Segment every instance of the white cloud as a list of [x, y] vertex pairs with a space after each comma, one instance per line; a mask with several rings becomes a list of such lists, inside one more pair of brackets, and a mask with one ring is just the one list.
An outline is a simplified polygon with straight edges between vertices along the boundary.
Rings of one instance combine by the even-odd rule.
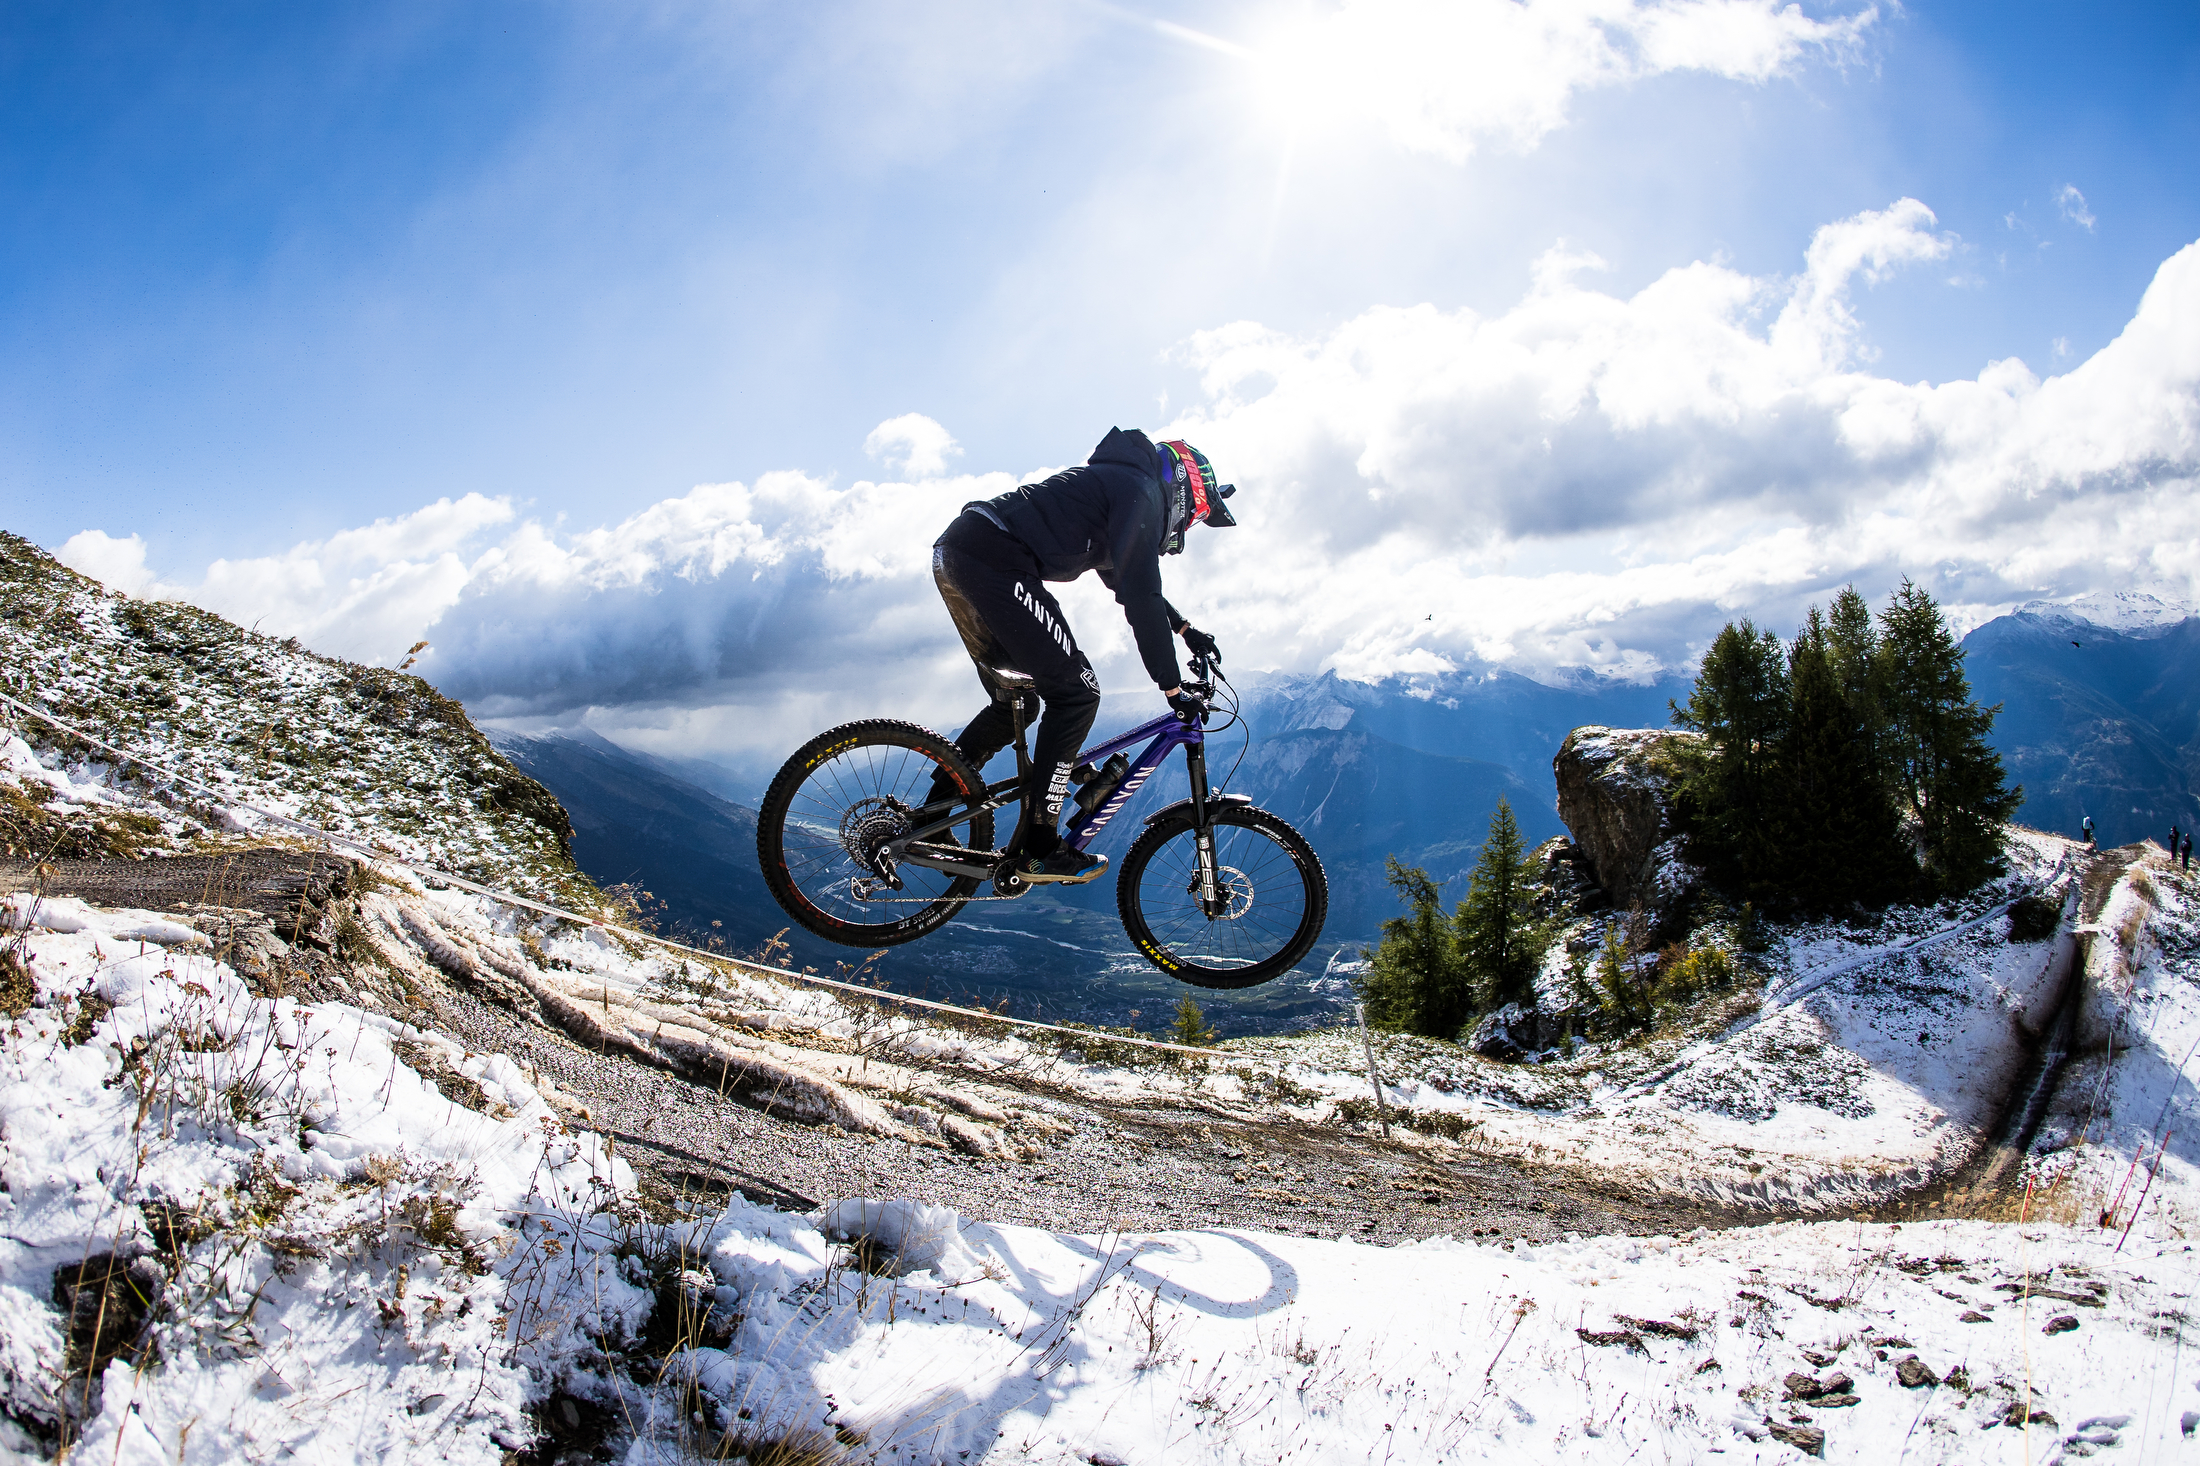
[[159, 580], [146, 565], [146, 544], [137, 533], [119, 540], [99, 530], [85, 530], [73, 536], [55, 551], [56, 558], [69, 567], [128, 595], [145, 597], [159, 594]]
[[1874, 594], [1915, 573], [1952, 601], [1990, 603], [2138, 579], [2189, 583], [2200, 565], [2192, 491], [2200, 454], [2200, 245], [2167, 261], [2124, 335], [2089, 361], [2044, 383], [2019, 360], [1991, 363], [1975, 380], [1909, 385], [1873, 375], [1849, 294], [1855, 283], [1949, 252], [1923, 205], [1909, 200], [1820, 229], [1797, 277], [1766, 280], [1703, 262], [1672, 270], [1627, 300], [1585, 289], [1566, 271], [1541, 271], [1530, 298], [1496, 318], [1424, 308], [1374, 310], [1321, 337], [1299, 338], [1238, 324], [1193, 342], [1211, 405], [1174, 423], [1240, 483], [1238, 541], [1213, 553], [1200, 593], [1261, 634], [1275, 660], [1380, 674], [1433, 650], [1462, 662], [1483, 658], [1534, 668], [1681, 665], [1725, 615], [1752, 610], [1787, 624], [1805, 601], [1854, 578]]
[[[1525, 299], [1499, 315], [1386, 306], [1309, 337], [1241, 323], [1202, 334], [1185, 348], [1202, 371], [1206, 403], [1165, 428], [1198, 444], [1235, 483], [1239, 529], [1198, 532], [1165, 572], [1174, 603], [1225, 641], [1233, 667], [1337, 668], [1357, 676], [1500, 662], [1531, 673], [1583, 667], [1636, 678], [1684, 666], [1726, 617], [1750, 613], [1783, 628], [1845, 581], [1878, 596], [1908, 573], [1928, 583], [1960, 619], [2028, 598], [2143, 583], [2189, 597], [2200, 569], [2200, 243], [2167, 260], [2121, 336], [2067, 373], [2043, 378], [2014, 358], [1943, 384], [1901, 383], [1872, 372], [1853, 287], [1950, 251], [1924, 206], [1908, 199], [1818, 230], [1793, 277], [1757, 277], [1703, 261], [1678, 267], [1626, 298], [1590, 288], [1594, 261], [1554, 249]], [[434, 629], [422, 670], [485, 716], [562, 716], [713, 753], [778, 749], [836, 719], [886, 711], [952, 725], [976, 707], [976, 684], [929, 581], [929, 544], [962, 503], [1008, 489], [1010, 473], [835, 485], [798, 472], [697, 488], [617, 523], [575, 533], [516, 517], [508, 503], [471, 496], [251, 562], [218, 562], [190, 593], [229, 614], [349, 655], [384, 661]], [[1058, 589], [1106, 687], [1131, 696], [1102, 714], [1127, 717], [1151, 699], [1118, 608], [1090, 578]], [[148, 581], [142, 545], [87, 531], [68, 552]], [[914, 462], [909, 436], [887, 440]]]
[[919, 479], [935, 478], [945, 473], [948, 458], [961, 456], [963, 449], [940, 423], [922, 414], [909, 413], [881, 422], [867, 437], [863, 446], [866, 454], [884, 463], [889, 471], [907, 473]]
[[458, 552], [476, 542], [484, 531], [511, 522], [515, 513], [509, 501], [470, 494], [458, 500], [443, 499], [409, 514], [300, 544], [279, 555], [245, 560], [216, 559], [197, 583], [164, 581], [146, 565], [146, 547], [138, 535], [118, 540], [96, 529], [78, 533], [56, 552], [63, 563], [132, 595], [182, 598], [279, 635], [296, 635], [319, 649], [370, 663], [392, 664], [461, 597], [474, 571]]
[[1878, 19], [1874, 4], [1828, 20], [1811, 19], [1796, 5], [1767, 0], [1348, 0], [1345, 4], [1258, 48], [1274, 100], [1296, 118], [1327, 111], [1360, 112], [1378, 119], [1405, 148], [1461, 163], [1487, 141], [1525, 151], [1563, 124], [1576, 93], [1669, 72], [1692, 71], [1760, 84], [1786, 72], [1808, 53], [1839, 56], [1851, 51]]
[[2083, 194], [2073, 185], [2066, 185], [2057, 194], [2057, 205], [2062, 217], [2090, 232], [2094, 231], [2097, 220], [2088, 207]]

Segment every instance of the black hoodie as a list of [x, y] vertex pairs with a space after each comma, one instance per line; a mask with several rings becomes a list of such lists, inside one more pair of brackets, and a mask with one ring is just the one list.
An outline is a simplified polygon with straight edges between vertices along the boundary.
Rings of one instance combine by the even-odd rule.
[[1157, 449], [1141, 431], [1115, 428], [1099, 444], [1085, 465], [966, 507], [979, 511], [1032, 552], [1044, 580], [1067, 583], [1093, 570], [1114, 593], [1134, 634], [1143, 663], [1160, 688], [1179, 687], [1182, 678], [1171, 632], [1186, 623], [1163, 597], [1158, 554], [1168, 529]]

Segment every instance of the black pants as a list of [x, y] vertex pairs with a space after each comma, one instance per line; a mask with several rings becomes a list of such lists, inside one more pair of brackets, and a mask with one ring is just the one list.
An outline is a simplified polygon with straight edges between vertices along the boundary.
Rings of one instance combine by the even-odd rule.
[[[934, 579], [991, 699], [955, 740], [957, 748], [979, 769], [1012, 742], [1015, 694], [1004, 689], [996, 669], [1018, 670], [1032, 679], [1043, 705], [1016, 843], [1031, 854], [1047, 854], [1058, 842], [1058, 826], [1074, 761], [1096, 717], [1101, 694], [1090, 662], [1077, 647], [1061, 607], [1039, 578], [1037, 561], [1022, 544], [975, 511], [967, 511], [950, 524], [934, 546]], [[1035, 709], [1022, 709], [1027, 724]]]

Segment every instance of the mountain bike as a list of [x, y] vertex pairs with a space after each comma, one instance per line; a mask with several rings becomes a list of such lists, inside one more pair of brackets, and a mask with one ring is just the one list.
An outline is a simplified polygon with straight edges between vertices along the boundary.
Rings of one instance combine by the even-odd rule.
[[[839, 944], [875, 948], [907, 943], [940, 928], [971, 901], [1020, 899], [1033, 889], [994, 841], [994, 813], [1019, 801], [1032, 767], [1023, 714], [1036, 685], [1022, 673], [999, 669], [997, 696], [1010, 707], [1017, 775], [988, 784], [946, 737], [911, 722], [864, 719], [818, 734], [777, 772], [758, 814], [758, 847], [764, 878], [778, 902], [804, 929]], [[1172, 753], [1183, 750], [1190, 795], [1147, 816], [1117, 875], [1117, 911], [1135, 946], [1154, 966], [1191, 985], [1223, 989], [1254, 987], [1290, 969], [1312, 948], [1326, 919], [1327, 881], [1318, 856], [1297, 830], [1244, 795], [1209, 789], [1205, 747], [1220, 680], [1225, 728], [1241, 719], [1217, 659], [1201, 654], [1184, 686], [1201, 700], [1197, 712], [1170, 712], [1081, 753], [1071, 778], [1078, 788], [1064, 842], [1084, 852]], [[935, 776], [944, 774], [953, 791], [932, 802]]]

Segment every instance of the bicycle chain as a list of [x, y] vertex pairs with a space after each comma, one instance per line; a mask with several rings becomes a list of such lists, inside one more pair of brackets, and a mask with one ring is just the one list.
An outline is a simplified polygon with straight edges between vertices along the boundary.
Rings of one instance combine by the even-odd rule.
[[914, 904], [931, 905], [943, 900], [960, 900], [966, 902], [1019, 900], [1030, 894], [1034, 887], [1016, 895], [972, 895], [958, 898], [943, 894], [923, 898], [907, 897], [857, 897], [851, 890], [849, 899], [863, 905], [878, 904]]
[[974, 895], [959, 898], [945, 895], [926, 898], [897, 897], [891, 898], [878, 897], [856, 898], [851, 895], [850, 899], [863, 905], [878, 904], [921, 904], [930, 905], [942, 900], [959, 900], [964, 902], [1020, 900], [1024, 896]]

